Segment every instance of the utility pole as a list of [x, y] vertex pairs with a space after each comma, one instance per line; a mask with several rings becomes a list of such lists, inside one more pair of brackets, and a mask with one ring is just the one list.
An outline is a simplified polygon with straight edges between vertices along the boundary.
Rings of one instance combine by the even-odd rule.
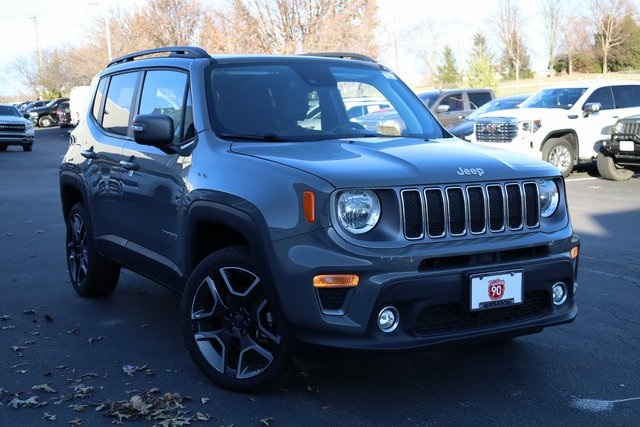
[[[38, 81], [42, 81], [42, 72], [41, 57], [39, 45], [38, 28], [37, 16], [30, 17], [34, 21], [35, 35], [35, 53], [36, 57], [37, 75]], [[37, 94], [39, 100], [41, 97], [39, 88]]]

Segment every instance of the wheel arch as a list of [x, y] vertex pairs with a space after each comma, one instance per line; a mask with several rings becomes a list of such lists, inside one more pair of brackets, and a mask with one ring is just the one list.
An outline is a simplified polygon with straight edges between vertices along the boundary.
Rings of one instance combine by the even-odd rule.
[[571, 147], [574, 152], [574, 156], [577, 162], [579, 150], [579, 143], [577, 135], [574, 129], [560, 129], [554, 131], [550, 133], [544, 138], [543, 142], [540, 147], [541, 152], [550, 139], [563, 138], [569, 143]]
[[86, 197], [83, 184], [80, 178], [73, 174], [62, 172], [60, 175], [60, 191], [61, 203], [63, 218], [66, 219], [71, 209], [76, 203], [81, 202], [85, 205], [85, 209], [89, 214], [90, 219], [91, 217], [89, 210], [90, 207], [85, 203]]

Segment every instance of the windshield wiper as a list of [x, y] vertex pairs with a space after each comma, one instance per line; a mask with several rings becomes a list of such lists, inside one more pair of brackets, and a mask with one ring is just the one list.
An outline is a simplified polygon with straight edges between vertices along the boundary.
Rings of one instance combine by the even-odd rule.
[[275, 134], [271, 134], [255, 135], [247, 134], [225, 133], [216, 134], [221, 138], [226, 139], [249, 141], [275, 142], [282, 142], [291, 141], [286, 139], [282, 138]]

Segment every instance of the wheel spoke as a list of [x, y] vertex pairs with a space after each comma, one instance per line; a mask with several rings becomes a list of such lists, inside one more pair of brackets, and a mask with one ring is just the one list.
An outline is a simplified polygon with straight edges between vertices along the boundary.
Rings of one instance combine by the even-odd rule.
[[224, 267], [219, 270], [221, 276], [229, 291], [232, 294], [239, 297], [245, 297], [251, 293], [256, 287], [260, 281], [259, 277], [253, 273], [245, 269], [238, 267]]
[[240, 339], [241, 346], [241, 350], [238, 356], [236, 377], [241, 379], [253, 377], [261, 372], [269, 366], [273, 360], [273, 354], [256, 342], [249, 336], [245, 336]]
[[194, 334], [195, 341], [202, 355], [212, 367], [221, 373], [224, 373], [227, 365], [227, 360], [229, 336], [224, 330], [219, 330], [215, 331], [199, 332]]
[[208, 287], [209, 295], [213, 302], [213, 304], [210, 310], [201, 309], [196, 311], [192, 311], [192, 320], [200, 320], [210, 318], [220, 318], [224, 316], [228, 313], [229, 309], [225, 304], [218, 291], [214, 280], [208, 275], [203, 282]]

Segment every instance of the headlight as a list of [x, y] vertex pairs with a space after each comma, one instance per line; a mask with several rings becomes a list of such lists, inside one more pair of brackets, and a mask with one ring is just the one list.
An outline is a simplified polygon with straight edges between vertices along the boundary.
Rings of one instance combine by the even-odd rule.
[[541, 125], [541, 120], [535, 120], [531, 121], [527, 121], [522, 123], [522, 125], [523, 131], [530, 133], [534, 133], [540, 129]]
[[33, 129], [33, 123], [32, 125], [31, 121], [26, 121], [28, 122], [25, 122], [26, 131], [34, 130]]
[[362, 234], [371, 230], [378, 222], [380, 215], [380, 203], [378, 198], [374, 192], [369, 190], [351, 190], [342, 192], [338, 198], [337, 207], [337, 216], [341, 226], [347, 231], [353, 234]]
[[617, 133], [623, 133], [624, 129], [624, 123], [619, 121], [615, 124], [614, 128], [614, 132]]
[[556, 210], [558, 206], [559, 202], [559, 193], [558, 188], [554, 181], [550, 180], [541, 180], [538, 185], [539, 190], [540, 208], [540, 213], [542, 217], [548, 217], [552, 215]]

